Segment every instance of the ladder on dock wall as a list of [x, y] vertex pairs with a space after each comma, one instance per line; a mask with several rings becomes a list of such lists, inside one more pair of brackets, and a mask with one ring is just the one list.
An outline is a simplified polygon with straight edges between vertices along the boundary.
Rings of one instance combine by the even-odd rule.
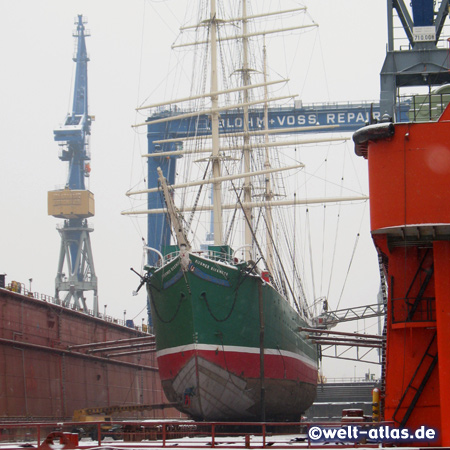
[[[432, 346], [436, 339], [437, 333], [435, 333], [411, 379], [403, 394], [397, 407], [393, 415], [393, 420], [402, 428], [405, 426], [419, 399], [437, 363], [438, 359], [437, 349], [432, 351]], [[407, 396], [410, 391], [415, 391], [414, 395], [402, 419], [396, 418]], [[425, 368], [427, 366], [427, 370], [421, 379], [417, 376], [421, 368]]]
[[[385, 406], [386, 378], [386, 347], [387, 325], [387, 321], [385, 316], [382, 333], [382, 341], [380, 353], [381, 353], [381, 366], [380, 389], [380, 403], [379, 407], [380, 411], [380, 418], [384, 418]], [[380, 277], [380, 287], [383, 306], [385, 311], [387, 311], [388, 293], [388, 286], [386, 276], [387, 268], [383, 259], [383, 255], [379, 253], [378, 258]]]

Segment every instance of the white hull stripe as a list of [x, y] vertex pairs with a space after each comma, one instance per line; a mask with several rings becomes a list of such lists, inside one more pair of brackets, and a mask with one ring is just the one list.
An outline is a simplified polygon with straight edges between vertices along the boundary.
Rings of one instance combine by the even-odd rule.
[[[216, 350], [228, 352], [255, 354], [259, 354], [261, 349], [254, 347], [228, 346], [221, 346], [206, 344], [190, 344], [188, 345], [169, 348], [162, 350], [156, 352], [158, 357], [164, 356], [172, 354], [197, 350], [204, 351], [211, 351], [215, 352]], [[298, 360], [312, 368], [317, 370], [317, 362], [309, 357], [292, 352], [275, 349], [264, 349], [264, 355], [270, 355], [281, 356]]]

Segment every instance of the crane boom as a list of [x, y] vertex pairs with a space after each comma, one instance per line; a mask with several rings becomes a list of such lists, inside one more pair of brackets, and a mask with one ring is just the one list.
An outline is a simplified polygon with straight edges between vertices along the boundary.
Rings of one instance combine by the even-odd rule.
[[85, 28], [85, 22], [80, 14], [76, 23], [77, 27], [73, 34], [77, 40], [76, 53], [72, 60], [76, 63], [76, 69], [73, 99], [72, 112], [67, 115], [63, 125], [54, 131], [54, 137], [55, 141], [63, 143], [64, 148], [60, 155], [60, 160], [69, 162], [69, 170], [68, 179], [66, 183], [66, 188], [81, 190], [85, 189], [85, 177], [88, 173], [88, 162], [90, 159], [90, 155], [88, 147], [88, 137], [90, 133], [92, 117], [88, 113], [88, 98], [87, 65], [89, 59], [87, 54], [85, 38], [90, 35]]

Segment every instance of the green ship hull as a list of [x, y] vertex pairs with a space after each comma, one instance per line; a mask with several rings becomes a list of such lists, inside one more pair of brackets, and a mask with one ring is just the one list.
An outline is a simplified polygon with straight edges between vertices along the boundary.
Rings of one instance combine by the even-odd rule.
[[216, 421], [243, 420], [300, 420], [302, 414], [312, 403], [315, 397], [317, 378], [317, 347], [307, 341], [297, 329], [307, 325], [285, 298], [260, 274], [242, 262], [237, 262], [224, 253], [219, 255], [192, 253], [182, 257], [177, 252], [165, 256], [162, 266], [149, 269], [147, 288], [149, 295], [156, 339], [158, 364], [163, 388], [169, 401], [178, 403], [181, 411], [196, 419]]

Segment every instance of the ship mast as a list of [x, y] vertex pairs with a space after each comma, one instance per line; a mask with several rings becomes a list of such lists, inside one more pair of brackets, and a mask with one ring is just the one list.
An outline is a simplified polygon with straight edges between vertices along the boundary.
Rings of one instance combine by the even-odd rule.
[[[249, 173], [251, 169], [251, 150], [249, 145], [250, 141], [249, 128], [249, 109], [248, 105], [249, 99], [249, 94], [248, 89], [245, 89], [243, 94], [244, 96], [243, 119], [244, 169], [244, 173]], [[242, 85], [246, 86], [250, 85], [250, 76], [248, 62], [248, 48], [247, 11], [247, 0], [242, 1], [243, 56], [242, 79]], [[250, 205], [244, 208], [245, 224], [244, 240], [245, 248], [245, 260], [250, 260], [253, 240], [252, 225], [252, 209]], [[250, 176], [244, 178], [243, 193], [244, 191], [244, 204], [250, 204], [252, 197], [251, 181]]]
[[[242, 150], [243, 174], [232, 174], [232, 178], [243, 178], [243, 200], [238, 202], [245, 216], [244, 231], [244, 259], [251, 260], [254, 235], [252, 227], [252, 209], [260, 206], [267, 207], [267, 203], [273, 204], [270, 182], [267, 187], [264, 202], [252, 202], [252, 182], [250, 178], [258, 173], [252, 171], [251, 158], [253, 145], [251, 139], [259, 134], [278, 133], [282, 130], [250, 130], [250, 106], [282, 100], [291, 99], [295, 95], [268, 98], [266, 89], [264, 100], [250, 100], [251, 96], [248, 90], [288, 80], [283, 80], [254, 84], [250, 84], [250, 73], [253, 69], [249, 68], [249, 38], [253, 37], [318, 26], [316, 24], [302, 25], [286, 28], [249, 32], [248, 21], [257, 18], [306, 10], [305, 6], [289, 10], [252, 15], [247, 15], [247, 0], [242, 0], [242, 16], [223, 19], [217, 17], [217, 0], [210, 0], [210, 11], [208, 19], [198, 24], [182, 28], [183, 30], [194, 29], [207, 25], [209, 29], [208, 39], [174, 45], [172, 48], [209, 44], [210, 48], [210, 92], [140, 107], [137, 109], [157, 108], [196, 99], [210, 97], [211, 108], [202, 112], [211, 119], [211, 149], [173, 150], [158, 152], [158, 158], [162, 156], [168, 157], [191, 153], [211, 153], [210, 157], [212, 177], [203, 182], [212, 184], [212, 205], [208, 207], [196, 205], [196, 211], [213, 210], [213, 225], [214, 245], [219, 246], [223, 244], [223, 211], [231, 206], [222, 204], [222, 183], [226, 177], [221, 176], [222, 168], [222, 153], [237, 150]], [[242, 39], [243, 54], [240, 87], [218, 90], [218, 44], [225, 41]], [[221, 112], [241, 108], [243, 112], [243, 132], [219, 134], [219, 124]], [[136, 127], [154, 125], [168, 122], [177, 121], [199, 117], [199, 111], [186, 112], [157, 118], [150, 117], [144, 122], [133, 125]], [[218, 27], [223, 24], [235, 24], [241, 22], [242, 33], [237, 35], [218, 35]], [[240, 102], [236, 104], [226, 104], [219, 107], [219, 95], [242, 91]], [[220, 137], [242, 137], [241, 145], [237, 148], [220, 146]], [[170, 139], [155, 140], [154, 143], [170, 143], [193, 139], [193, 135], [185, 138], [178, 136]], [[148, 210], [124, 212], [121, 214], [153, 214], [156, 210], [159, 215], [164, 210], [152, 208]], [[131, 192], [126, 195], [137, 195], [143, 193], [151, 193], [155, 188]], [[311, 143], [309, 139], [305, 141], [285, 141], [284, 145]], [[275, 145], [266, 139], [266, 144], [258, 144], [258, 148]], [[156, 156], [156, 151], [141, 156], [150, 158]], [[266, 160], [266, 173], [272, 170]], [[269, 267], [273, 266], [273, 258], [269, 257]], [[195, 186], [197, 182], [189, 182], [189, 186]], [[301, 131], [296, 128], [289, 131]], [[184, 207], [183, 212], [189, 211]]]
[[[211, 0], [210, 22], [211, 48], [211, 99], [212, 111], [211, 115], [212, 131], [212, 173], [214, 179], [218, 179], [221, 174], [221, 168], [219, 152], [220, 143], [219, 138], [219, 114], [218, 110], [219, 104], [219, 98], [217, 94], [218, 88], [217, 59], [217, 25], [216, 0]], [[223, 234], [222, 231], [221, 185], [221, 181], [213, 181], [213, 210], [214, 232], [214, 245], [222, 245]]]
[[[273, 196], [270, 175], [269, 173], [265, 178], [265, 199], [269, 205], [266, 208], [266, 262], [269, 273], [273, 274], [273, 230], [272, 209], [269, 202], [273, 199]], [[265, 155], [264, 168], [269, 171], [271, 167], [269, 153], [269, 134], [267, 133], [268, 129], [268, 103], [266, 101], [264, 105], [264, 125], [266, 133], [265, 134]], [[263, 52], [264, 64], [264, 82], [267, 83], [267, 55], [265, 43], [265, 38], [264, 40]], [[268, 99], [268, 89], [266, 84], [264, 90], [264, 96], [265, 100]]]

